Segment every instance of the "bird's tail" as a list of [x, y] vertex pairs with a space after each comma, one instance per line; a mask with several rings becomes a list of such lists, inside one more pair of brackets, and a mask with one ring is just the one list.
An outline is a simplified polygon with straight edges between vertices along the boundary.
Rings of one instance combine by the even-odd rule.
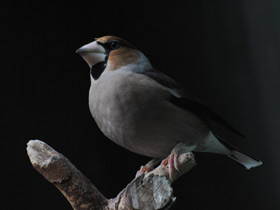
[[247, 169], [248, 169], [262, 165], [262, 161], [261, 161], [258, 159], [246, 154], [242, 152], [238, 149], [233, 146], [221, 138], [216, 136], [219, 140], [225, 147], [231, 151], [231, 153], [227, 156], [232, 159]]

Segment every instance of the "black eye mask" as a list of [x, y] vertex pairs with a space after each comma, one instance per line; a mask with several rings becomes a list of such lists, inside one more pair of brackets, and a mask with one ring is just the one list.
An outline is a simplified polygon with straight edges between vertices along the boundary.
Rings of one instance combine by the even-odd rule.
[[114, 50], [118, 49], [122, 46], [121, 45], [118, 41], [112, 41], [104, 43], [102, 43], [98, 41], [97, 40], [97, 44], [103, 46], [106, 51], [107, 56], [112, 50]]

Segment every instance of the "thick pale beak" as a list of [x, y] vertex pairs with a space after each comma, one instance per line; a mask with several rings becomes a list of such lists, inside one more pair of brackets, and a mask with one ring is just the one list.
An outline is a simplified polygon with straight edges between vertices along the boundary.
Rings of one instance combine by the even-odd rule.
[[75, 52], [82, 56], [82, 58], [86, 61], [90, 68], [98, 63], [103, 62], [106, 60], [106, 52], [104, 48], [95, 41], [92, 42], [83, 46]]

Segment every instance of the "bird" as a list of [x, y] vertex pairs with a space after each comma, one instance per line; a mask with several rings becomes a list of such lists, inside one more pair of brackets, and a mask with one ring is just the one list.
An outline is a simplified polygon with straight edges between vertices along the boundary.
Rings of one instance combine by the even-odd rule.
[[231, 125], [208, 107], [199, 99], [188, 91], [180, 84], [164, 73], [154, 68], [148, 58], [133, 45], [121, 38], [116, 36], [107, 35], [95, 39], [91, 42], [81, 47], [76, 51], [86, 62], [89, 66], [90, 72], [89, 107], [91, 114], [104, 135], [117, 144], [135, 153], [152, 158], [169, 164], [169, 173], [173, 173], [174, 168], [178, 170], [178, 156], [183, 153], [194, 151], [195, 152], [203, 152], [219, 154], [227, 156], [247, 169], [262, 165], [262, 161], [258, 159], [246, 154], [217, 135], [210, 125], [210, 120], [218, 123], [230, 131], [240, 136], [244, 136]]

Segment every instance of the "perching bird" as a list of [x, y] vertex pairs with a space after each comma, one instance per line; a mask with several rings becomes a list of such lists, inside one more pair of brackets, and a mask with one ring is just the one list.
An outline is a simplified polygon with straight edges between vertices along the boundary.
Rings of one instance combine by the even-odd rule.
[[182, 88], [183, 87], [165, 74], [153, 68], [149, 60], [138, 50], [132, 45], [123, 39], [113, 36], [104, 36], [78, 49], [76, 53], [80, 54], [90, 67], [91, 86], [89, 92], [89, 107], [92, 115], [102, 132], [110, 139], [121, 146], [131, 151], [139, 154], [157, 159], [165, 159], [168, 155], [168, 162], [172, 172], [173, 167], [177, 168], [177, 158], [180, 153], [192, 151], [213, 153], [226, 155], [248, 169], [261, 165], [261, 161], [256, 159], [241, 152], [214, 134], [209, 125], [209, 120], [216, 121], [233, 132], [240, 135], [232, 126], [211, 110], [195, 97]]

